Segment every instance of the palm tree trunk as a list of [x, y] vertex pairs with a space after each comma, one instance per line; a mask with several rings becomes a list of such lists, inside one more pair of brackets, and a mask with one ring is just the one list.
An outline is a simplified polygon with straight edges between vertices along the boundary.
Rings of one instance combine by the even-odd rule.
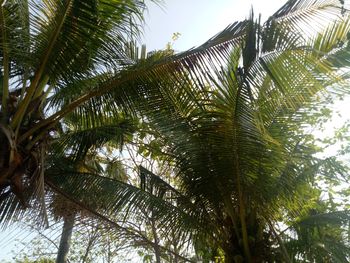
[[70, 214], [72, 215], [65, 216], [64, 219], [64, 223], [61, 238], [56, 260], [56, 263], [66, 263], [69, 250], [72, 232], [74, 225], [75, 214]]

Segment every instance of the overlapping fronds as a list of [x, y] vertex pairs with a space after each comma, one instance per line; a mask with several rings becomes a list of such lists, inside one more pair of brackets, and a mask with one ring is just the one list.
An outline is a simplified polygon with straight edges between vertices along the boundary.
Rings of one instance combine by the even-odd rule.
[[69, 155], [75, 159], [81, 158], [81, 156], [85, 156], [88, 151], [92, 149], [97, 149], [101, 148], [107, 144], [116, 146], [116, 148], [121, 147], [122, 144], [130, 138], [136, 127], [133, 122], [126, 120], [121, 120], [109, 124], [105, 123], [100, 126], [95, 126], [92, 128], [85, 128], [81, 127], [81, 129], [71, 131], [67, 131], [61, 136], [54, 141], [54, 147], [58, 147], [56, 150], [56, 154], [60, 153], [64, 155], [69, 153]]
[[[293, 9], [284, 8], [263, 27], [256, 23], [253, 19], [233, 25], [200, 47], [178, 55], [153, 62], [151, 58], [131, 68], [129, 72], [122, 72], [104, 87], [108, 89], [114, 85], [113, 96], [124, 99], [120, 103], [134, 104], [139, 114], [146, 116], [147, 122], [163, 136], [167, 151], [171, 153], [179, 181], [180, 191], [188, 196], [199, 206], [203, 206], [210, 219], [215, 222], [220, 222], [225, 216], [229, 216], [236, 231], [237, 239], [241, 238], [239, 233], [242, 222], [242, 215], [232, 213], [244, 206], [247, 214], [254, 215], [257, 210], [275, 220], [275, 214], [283, 209], [283, 202], [275, 202], [297, 194], [297, 186], [306, 181], [305, 171], [310, 171], [310, 167], [316, 167], [316, 160], [312, 159], [312, 147], [297, 135], [302, 129], [304, 124], [303, 111], [327, 91], [328, 86], [344, 84], [344, 77], [331, 62], [330, 57], [345, 50], [347, 46], [335, 45], [338, 37], [346, 41], [348, 19], [340, 20], [320, 34], [326, 37], [334, 33], [338, 35], [322, 43], [312, 40], [303, 41], [303, 32], [299, 34], [295, 30], [290, 34], [282, 24], [293, 13]], [[340, 12], [341, 8], [330, 4], [310, 2], [303, 8], [315, 10], [327, 8], [321, 12]], [[310, 163], [300, 165], [301, 159], [310, 157]], [[227, 33], [231, 33], [232, 38], [219, 43]], [[314, 169], [311, 176], [315, 176], [318, 170]], [[341, 66], [347, 65], [345, 59]], [[260, 41], [267, 41], [266, 46]], [[240, 196], [244, 190], [244, 197]]]
[[[43, 178], [45, 165], [44, 161], [47, 154], [52, 133], [57, 137], [61, 124], [44, 125], [45, 129], [38, 131], [31, 131], [32, 127], [41, 123], [48, 116], [64, 105], [69, 104], [69, 97], [73, 98], [72, 94], [86, 95], [87, 91], [85, 86], [69, 85], [70, 91], [64, 90], [66, 97], [59, 93], [62, 84], [81, 82], [90, 73], [98, 80], [97, 74], [107, 67], [117, 71], [131, 61], [124, 49], [130, 38], [138, 38], [145, 8], [144, 1], [45, 1], [22, 1], [10, 0], [1, 2], [0, 15], [0, 42], [1, 86], [0, 92], [1, 100], [0, 114], [2, 126], [12, 133], [10, 140], [6, 140], [6, 134], [1, 132], [0, 137], [2, 144], [0, 152], [0, 181], [1, 203], [17, 197], [19, 202], [26, 206], [31, 203], [32, 191], [43, 196]], [[96, 134], [95, 138], [90, 138], [95, 142], [99, 141], [101, 145], [113, 135], [119, 145], [125, 136], [120, 131], [122, 124], [109, 123], [109, 127], [101, 128], [103, 120], [114, 117], [114, 113], [103, 114], [105, 118], [101, 120], [101, 114], [93, 116], [93, 112], [101, 113], [110, 109], [94, 104], [95, 110], [91, 108], [85, 110], [83, 114], [87, 119], [81, 122], [81, 129], [97, 129], [88, 135]], [[51, 105], [47, 105], [47, 98], [57, 93], [56, 99]], [[12, 206], [13, 210], [7, 210], [9, 219], [19, 206]], [[87, 133], [79, 136], [81, 149], [84, 138], [87, 139]], [[101, 138], [108, 133], [110, 137], [106, 139]], [[75, 143], [74, 139], [70, 138], [70, 142]]]
[[[248, 260], [262, 256], [268, 258], [279, 254], [273, 246], [266, 247], [272, 237], [270, 225], [287, 213], [298, 215], [295, 207], [301, 207], [307, 200], [300, 189], [308, 185], [320, 171], [322, 162], [313, 156], [316, 150], [312, 142], [303, 136], [308, 109], [328, 92], [342, 91], [349, 73], [343, 69], [349, 65], [348, 39], [349, 31], [349, 13], [341, 0], [290, 0], [263, 24], [255, 20], [253, 12], [248, 20], [234, 23], [199, 47], [174, 55], [163, 52], [155, 52], [147, 58], [132, 63], [126, 52], [130, 15], [140, 17], [144, 3], [139, 1], [68, 1], [32, 1], [26, 14], [29, 18], [28, 48], [30, 56], [18, 58], [18, 64], [23, 71], [22, 94], [15, 112], [5, 115], [6, 122], [17, 139], [21, 155], [38, 152], [42, 144], [56, 140], [69, 165], [62, 166], [57, 163], [49, 163], [44, 182], [54, 191], [106, 221], [111, 221], [115, 213], [133, 213], [139, 211], [152, 211], [163, 226], [173, 230], [191, 233], [194, 240], [202, 238], [207, 245], [224, 250], [227, 257], [244, 257]], [[169, 162], [173, 167], [177, 184], [177, 190], [149, 171], [141, 169], [141, 189], [117, 180], [99, 176], [95, 173], [79, 171], [68, 157], [83, 158], [92, 147], [100, 147], [111, 141], [122, 144], [125, 134], [129, 135], [135, 128], [122, 118], [127, 114], [140, 118], [163, 139], [162, 150], [170, 156]], [[1, 47], [5, 74], [9, 51], [7, 44], [11, 34], [3, 30]], [[17, 207], [11, 205], [12, 195], [0, 204], [10, 208], [4, 208], [2, 218], [15, 216]], [[14, 19], [4, 5], [9, 19], [1, 21], [10, 25]], [[9, 95], [5, 83], [3, 91], [3, 102]], [[30, 174], [34, 168], [27, 162], [26, 173]], [[1, 111], [12, 106], [3, 104]], [[12, 158], [4, 159], [11, 164]]]
[[349, 243], [346, 241], [347, 237], [343, 235], [344, 231], [342, 228], [348, 224], [350, 219], [349, 215], [349, 211], [340, 211], [324, 213], [318, 213], [314, 210], [313, 214], [306, 216], [291, 226], [288, 230], [289, 233], [285, 233], [285, 240], [288, 250], [293, 257], [301, 257], [304, 259], [320, 261], [325, 260], [331, 260], [335, 262], [346, 262], [349, 256]]
[[305, 0], [290, 0], [292, 1], [287, 1], [287, 3], [279, 9], [276, 13], [272, 15], [270, 19], [275, 20], [282, 24], [290, 30], [297, 31], [312, 35], [327, 26], [330, 21], [334, 21], [338, 19], [347, 12], [349, 7], [348, 3], [344, 3], [347, 1], [337, 0]]
[[[111, 179], [94, 174], [74, 172], [55, 167], [47, 170], [46, 178], [48, 186], [55, 192], [64, 196], [73, 203], [106, 221], [113, 221], [113, 217], [119, 213], [126, 218], [131, 214], [140, 211], [153, 211], [162, 226], [169, 228], [173, 228], [177, 231], [190, 231], [195, 225], [199, 226], [196, 217], [192, 216], [191, 213], [179, 208], [166, 200], [141, 189], [117, 180]], [[91, 193], [94, 193], [95, 197], [91, 199]], [[194, 231], [200, 231], [198, 228]]]

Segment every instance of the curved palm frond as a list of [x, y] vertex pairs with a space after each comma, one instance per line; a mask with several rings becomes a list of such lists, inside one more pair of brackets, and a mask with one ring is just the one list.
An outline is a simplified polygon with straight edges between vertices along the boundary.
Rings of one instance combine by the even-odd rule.
[[282, 24], [289, 29], [299, 31], [301, 30], [308, 34], [312, 34], [321, 30], [331, 21], [334, 21], [338, 19], [347, 12], [349, 7], [348, 3], [344, 3], [347, 1], [337, 0], [315, 0], [317, 1], [309, 0], [290, 0], [269, 18], [269, 20], [274, 20]]
[[348, 224], [350, 219], [349, 215], [349, 211], [341, 211], [322, 213], [318, 213], [314, 210], [313, 213], [292, 224], [288, 230], [289, 233], [284, 233], [285, 235], [284, 239], [289, 252], [294, 257], [298, 256], [310, 260], [331, 260], [335, 262], [346, 262], [349, 256], [349, 245], [346, 240], [347, 238], [343, 236], [344, 231], [343, 227]]
[[[76, 123], [66, 123], [65, 132], [53, 141], [53, 147], [56, 149], [55, 154], [61, 154], [65, 155], [69, 154], [70, 157], [74, 159], [84, 158], [89, 150], [101, 148], [106, 145], [113, 145], [117, 148], [119, 148], [127, 141], [131, 139], [132, 135], [135, 131], [137, 126], [135, 122], [127, 119], [116, 117], [118, 118], [109, 118], [109, 120], [98, 120], [99, 124], [98, 124], [92, 120], [84, 125], [79, 122], [79, 117]], [[75, 117], [70, 120], [74, 121]]]
[[[62, 194], [72, 202], [77, 204], [86, 210], [91, 212], [99, 217], [108, 221], [112, 220], [113, 216], [118, 213], [122, 213], [125, 217], [129, 216], [125, 213], [137, 213], [137, 211], [148, 211], [152, 210], [164, 227], [178, 231], [182, 230], [189, 231], [189, 227], [198, 224], [196, 217], [193, 217], [189, 211], [188, 213], [172, 204], [175, 201], [170, 202], [163, 198], [123, 182], [89, 173], [81, 173], [70, 171], [66, 169], [56, 168], [48, 168], [46, 175], [46, 183], [55, 192]], [[91, 193], [96, 194], [95, 198], [91, 198]], [[176, 198], [174, 195], [172, 198]], [[204, 225], [202, 231], [204, 231]], [[197, 228], [195, 231], [199, 231]]]

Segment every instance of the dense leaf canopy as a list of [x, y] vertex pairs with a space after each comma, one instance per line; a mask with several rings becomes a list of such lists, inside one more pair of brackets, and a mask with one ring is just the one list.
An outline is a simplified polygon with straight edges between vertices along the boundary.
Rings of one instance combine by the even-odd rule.
[[[348, 180], [346, 167], [336, 158], [321, 158], [316, 154], [321, 152], [309, 130], [311, 120], [317, 116], [320, 105], [325, 105], [330, 97], [343, 96], [348, 92], [349, 40], [350, 18], [346, 3], [335, 0], [290, 0], [264, 23], [251, 12], [249, 19], [234, 23], [199, 47], [177, 54], [167, 51], [154, 52], [146, 58], [142, 47], [142, 58], [136, 59], [131, 42], [135, 36], [145, 7], [143, 1], [73, 1], [7, 1], [2, 2], [0, 17], [1, 40], [0, 47], [1, 81], [0, 222], [5, 224], [28, 213], [34, 218], [39, 214], [40, 222], [49, 215], [57, 213], [55, 209], [46, 210], [46, 203], [59, 203], [58, 195], [74, 205], [75, 213], [87, 213], [132, 236], [116, 219], [121, 213], [125, 219], [137, 213], [149, 213], [154, 226], [174, 233], [184, 240], [189, 240], [199, 258], [208, 260], [222, 254], [226, 262], [263, 262], [286, 261], [347, 262], [349, 258], [349, 240], [345, 234], [350, 215], [348, 211], [321, 197], [330, 181]], [[157, 164], [170, 166], [173, 181], [140, 166], [140, 184], [127, 182], [125, 176], [113, 176], [117, 171], [101, 157], [100, 150], [108, 148], [114, 154], [121, 145], [137, 141], [149, 149]], [[161, 245], [155, 237], [154, 249]], [[145, 138], [153, 140], [149, 145]]]

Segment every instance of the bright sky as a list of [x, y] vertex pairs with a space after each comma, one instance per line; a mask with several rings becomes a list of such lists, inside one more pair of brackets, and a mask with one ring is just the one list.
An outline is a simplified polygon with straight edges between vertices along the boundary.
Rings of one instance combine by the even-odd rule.
[[255, 15], [262, 14], [262, 20], [266, 19], [281, 7], [287, 0], [270, 0], [268, 1], [258, 0], [169, 0], [165, 0], [161, 7], [155, 4], [150, 4], [148, 15], [146, 15], [145, 42], [149, 51], [156, 49], [163, 49], [171, 40], [173, 33], [179, 32], [181, 35], [174, 45], [175, 51], [184, 51], [194, 46], [198, 46], [222, 30], [228, 25], [236, 21], [240, 21], [248, 17], [252, 6], [253, 6]]

